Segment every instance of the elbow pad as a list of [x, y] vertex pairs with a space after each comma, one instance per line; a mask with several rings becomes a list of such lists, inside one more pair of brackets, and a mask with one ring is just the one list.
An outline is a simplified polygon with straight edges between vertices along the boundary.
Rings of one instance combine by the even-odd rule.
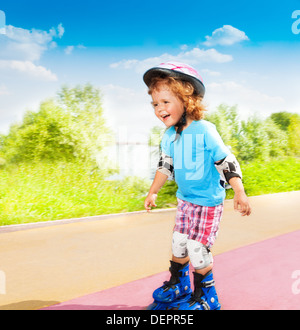
[[222, 179], [228, 183], [229, 183], [229, 180], [233, 177], [238, 177], [242, 179], [242, 174], [241, 169], [239, 163], [236, 158], [233, 154], [229, 154], [228, 156], [224, 158], [221, 162], [217, 163], [215, 163], [215, 166], [217, 170], [220, 174]]
[[157, 167], [157, 171], [158, 171], [170, 177], [173, 175], [174, 170], [173, 163], [173, 159], [169, 156], [168, 156], [164, 153], [162, 153]]

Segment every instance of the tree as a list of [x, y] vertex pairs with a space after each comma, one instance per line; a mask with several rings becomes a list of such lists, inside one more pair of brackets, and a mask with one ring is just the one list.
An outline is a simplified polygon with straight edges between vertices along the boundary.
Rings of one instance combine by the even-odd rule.
[[268, 153], [271, 158], [275, 158], [284, 156], [288, 154], [288, 132], [285, 131], [280, 129], [274, 122], [271, 118], [267, 118], [263, 123], [263, 128], [267, 134], [267, 138], [269, 149]]
[[166, 130], [166, 129], [159, 126], [155, 126], [151, 129], [148, 141], [148, 145], [151, 146], [160, 146], [161, 141], [164, 133]]
[[[231, 147], [231, 150], [239, 160], [247, 162], [254, 160], [266, 160], [273, 157], [283, 156], [287, 154], [288, 146], [288, 133], [287, 128], [292, 118], [289, 113], [272, 114], [271, 117], [264, 120], [254, 116], [251, 117], [246, 120], [240, 121], [236, 106], [230, 107], [222, 103], [215, 112], [207, 116], [208, 120], [214, 123], [225, 144]], [[284, 130], [280, 128], [280, 127], [286, 128]]]
[[80, 138], [82, 152], [92, 160], [97, 162], [98, 165], [105, 166], [107, 160], [103, 153], [104, 147], [112, 143], [113, 139], [110, 130], [105, 125], [105, 121], [103, 115], [102, 103], [101, 98], [101, 93], [99, 89], [95, 88], [90, 84], [87, 84], [83, 86], [78, 86], [71, 88], [63, 86], [61, 91], [58, 94], [58, 104], [64, 111], [70, 115], [72, 119], [70, 124], [75, 138]]
[[256, 159], [260, 159], [260, 160], [268, 158], [268, 136], [263, 127], [263, 122], [259, 118], [255, 117], [250, 118], [246, 121], [242, 121], [241, 126], [241, 132], [238, 144], [239, 155], [241, 159], [248, 162]]
[[293, 114], [290, 118], [290, 122], [288, 128], [288, 143], [289, 151], [292, 155], [300, 157], [300, 116], [297, 114]]
[[271, 114], [270, 118], [281, 130], [288, 131], [288, 128], [290, 124], [291, 118], [293, 114], [285, 111], [281, 112], [279, 112]]
[[26, 113], [21, 124], [12, 125], [8, 135], [1, 138], [1, 152], [0, 156], [4, 158], [9, 162], [37, 161], [44, 160], [50, 161], [63, 160], [69, 161], [74, 159], [87, 160], [100, 163], [105, 159], [102, 153], [104, 147], [111, 138], [108, 130], [105, 125], [102, 110], [100, 91], [88, 84], [84, 86], [78, 86], [74, 88], [63, 87], [56, 98], [42, 102], [37, 112], [29, 111]]
[[281, 130], [282, 131], [286, 133], [288, 138], [287, 149], [287, 154], [288, 154], [292, 156], [300, 156], [300, 115], [295, 113], [283, 112], [279, 112], [277, 113], [273, 113], [270, 117], [271, 119]]
[[49, 100], [42, 103], [38, 112], [27, 111], [24, 116], [22, 124], [16, 124], [11, 126], [9, 133], [3, 142], [4, 156], [9, 162], [19, 163], [20, 162], [29, 161], [50, 160], [52, 161], [60, 159], [69, 160], [75, 157], [75, 146], [76, 142], [73, 138], [67, 124], [69, 120], [68, 115], [61, 110], [54, 102], [53, 100]]
[[237, 110], [237, 106], [229, 106], [225, 104], [220, 104], [216, 111], [208, 115], [206, 115], [206, 119], [216, 125], [216, 128], [222, 138], [225, 145], [229, 146], [234, 154], [238, 155], [237, 146], [241, 128], [241, 124], [239, 119]]

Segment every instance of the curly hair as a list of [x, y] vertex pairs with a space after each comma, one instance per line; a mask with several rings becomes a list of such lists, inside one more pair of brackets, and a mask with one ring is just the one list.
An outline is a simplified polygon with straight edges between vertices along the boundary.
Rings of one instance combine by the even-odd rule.
[[202, 97], [196, 94], [193, 86], [190, 82], [180, 80], [173, 77], [156, 77], [152, 79], [152, 80], [147, 93], [151, 96], [154, 90], [159, 90], [163, 86], [167, 86], [174, 94], [183, 104], [187, 114], [191, 119], [196, 121], [200, 120], [204, 118], [204, 113], [206, 109], [202, 102]]

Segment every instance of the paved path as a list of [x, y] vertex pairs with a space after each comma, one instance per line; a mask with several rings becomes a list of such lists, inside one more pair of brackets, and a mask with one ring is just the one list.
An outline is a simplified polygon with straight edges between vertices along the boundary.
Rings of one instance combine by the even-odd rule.
[[[171, 252], [170, 246], [175, 210], [158, 212], [129, 214], [120, 216], [93, 218], [89, 220], [60, 224], [56, 221], [55, 225], [8, 232], [6, 228], [0, 228], [0, 309], [38, 309], [48, 306], [69, 306], [74, 299], [83, 299], [76, 307], [82, 309], [86, 306], [96, 309], [107, 309], [109, 301], [96, 299], [117, 287], [127, 293], [131, 285], [142, 284], [145, 279], [152, 279], [153, 286], [147, 285], [151, 292], [161, 278], [167, 275], [168, 262]], [[261, 271], [268, 274], [268, 281], [259, 283], [260, 287], [265, 285], [274, 298], [290, 302], [285, 305], [289, 310], [297, 298], [300, 302], [300, 295], [292, 292], [292, 288], [300, 289], [292, 275], [298, 275], [295, 271], [300, 270], [299, 234], [300, 226], [300, 191], [252, 197], [250, 201], [253, 209], [253, 214], [246, 218], [233, 211], [233, 201], [226, 201], [224, 214], [218, 238], [214, 246], [216, 280], [219, 284], [224, 308], [233, 309], [232, 300], [233, 289], [222, 290], [235, 286], [234, 270], [244, 272], [246, 282], [255, 282], [253, 276]], [[248, 303], [244, 307], [250, 308], [254, 306], [251, 285], [248, 290], [244, 291], [239, 297]], [[143, 306], [147, 301], [138, 301], [128, 304], [125, 299], [123, 309], [134, 309]], [[261, 296], [256, 296], [262, 309], [276, 309], [277, 305], [266, 303]], [[276, 289], [284, 281], [285, 291], [276, 293]], [[112, 303], [117, 309], [122, 307]], [[145, 293], [140, 292], [145, 300]], [[242, 260], [249, 260], [242, 264]], [[227, 279], [233, 282], [226, 283]]]
[[[300, 243], [300, 230], [235, 249], [215, 256], [214, 277], [219, 298], [223, 310], [300, 310], [300, 267], [294, 268], [300, 265], [300, 250], [294, 248]], [[153, 302], [151, 298], [154, 289], [170, 278], [169, 271], [161, 273], [105, 290], [80, 297], [46, 308], [48, 310], [141, 310]], [[191, 284], [193, 278], [191, 274]]]

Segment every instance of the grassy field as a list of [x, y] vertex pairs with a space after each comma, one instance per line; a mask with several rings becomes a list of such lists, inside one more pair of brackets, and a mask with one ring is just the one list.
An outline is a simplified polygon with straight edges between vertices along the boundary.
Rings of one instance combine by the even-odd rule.
[[[40, 163], [38, 164], [23, 164], [19, 166], [4, 168], [0, 169], [0, 225], [16, 224], [96, 215], [131, 211], [142, 210], [145, 196], [152, 182], [134, 178], [127, 178], [121, 181], [105, 181], [98, 171], [91, 172], [90, 166], [76, 163], [62, 163], [52, 164]], [[248, 196], [296, 190], [300, 190], [300, 159], [287, 158], [280, 160], [274, 160], [270, 162], [255, 162], [242, 166], [244, 176], [243, 181]], [[176, 185], [172, 182], [168, 182], [159, 194], [157, 202], [158, 207], [173, 207], [177, 204], [175, 199]], [[227, 198], [233, 198], [232, 190], [227, 190]]]

